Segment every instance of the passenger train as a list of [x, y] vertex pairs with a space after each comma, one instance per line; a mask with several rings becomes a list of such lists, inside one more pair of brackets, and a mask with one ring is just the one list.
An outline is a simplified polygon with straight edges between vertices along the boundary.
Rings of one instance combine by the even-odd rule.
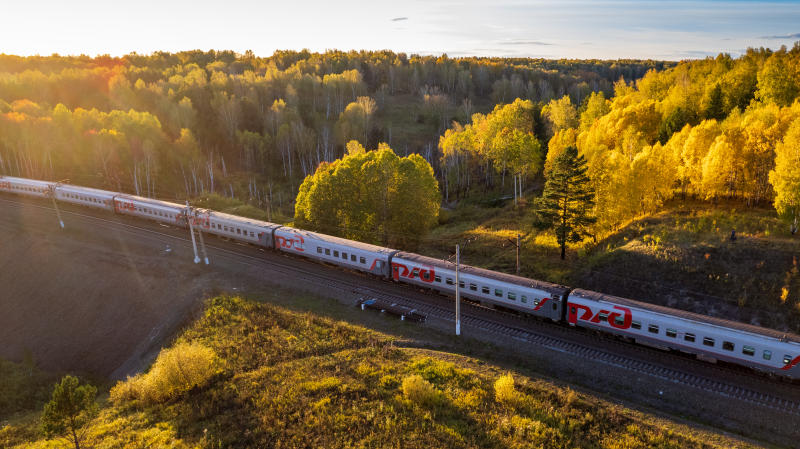
[[[720, 319], [642, 302], [468, 266], [460, 265], [458, 282], [461, 296], [469, 300], [503, 308], [573, 326], [615, 335], [640, 344], [693, 354], [698, 358], [712, 362], [721, 361], [742, 365], [760, 371], [792, 379], [800, 378], [800, 336], [732, 321]], [[445, 294], [455, 294], [455, 265], [449, 262], [411, 253], [208, 210], [194, 209], [179, 204], [108, 191], [29, 179], [0, 176], [0, 191], [33, 197], [46, 198], [183, 227], [192, 224], [207, 233], [371, 274], [379, 277], [426, 288]]]

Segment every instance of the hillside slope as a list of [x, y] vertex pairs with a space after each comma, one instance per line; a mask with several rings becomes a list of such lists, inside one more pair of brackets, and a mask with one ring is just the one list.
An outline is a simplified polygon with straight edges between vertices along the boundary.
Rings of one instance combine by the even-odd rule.
[[[672, 423], [538, 380], [511, 373], [511, 378], [501, 368], [470, 358], [427, 350], [396, 347], [392, 337], [360, 327], [306, 313], [292, 312], [271, 305], [230, 297], [218, 297], [209, 301], [205, 314], [181, 335], [176, 344], [196, 343], [212, 349], [220, 361], [220, 368], [205, 387], [196, 387], [172, 399], [154, 400], [123, 392], [137, 389], [130, 385], [118, 387], [88, 431], [88, 443], [96, 447], [364, 447], [402, 447], [685, 448], [719, 448], [754, 447], [747, 443]], [[0, 431], [0, 444], [18, 448], [44, 448], [51, 443], [36, 436], [34, 420], [22, 421]]]
[[[534, 231], [531, 227], [530, 205], [516, 209], [510, 204], [496, 208], [466, 204], [446, 214], [445, 224], [437, 229], [420, 252], [436, 257], [449, 257], [458, 241], [462, 244], [462, 262], [509, 273], [515, 270], [514, 240], [519, 232], [523, 236], [520, 254], [522, 275], [715, 316], [793, 332], [800, 332], [800, 239], [789, 234], [787, 225], [780, 221], [770, 209], [747, 208], [737, 203], [718, 203], [673, 201], [662, 212], [630, 221], [598, 238], [569, 248], [567, 261], [561, 261], [553, 234]], [[731, 230], [736, 230], [737, 240], [730, 241]]]

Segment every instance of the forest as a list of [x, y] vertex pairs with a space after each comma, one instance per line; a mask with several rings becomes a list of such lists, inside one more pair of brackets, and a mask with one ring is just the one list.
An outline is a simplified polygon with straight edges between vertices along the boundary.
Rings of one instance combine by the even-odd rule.
[[729, 197], [750, 205], [773, 204], [795, 231], [800, 210], [800, 102], [800, 42], [791, 49], [750, 49], [738, 59], [724, 53], [714, 58], [678, 62], [627, 60], [611, 61], [433, 57], [389, 52], [279, 51], [265, 58], [225, 51], [193, 51], [116, 57], [0, 55], [0, 174], [57, 180], [169, 199], [186, 199], [210, 192], [236, 198], [262, 208], [269, 205], [294, 216], [294, 200], [304, 178], [346, 154], [348, 142], [355, 141], [363, 148], [378, 148], [381, 143], [401, 157], [417, 154], [431, 166], [445, 205], [473, 197], [537, 194], [552, 161], [569, 146], [576, 146], [588, 164], [588, 173], [596, 193], [597, 229], [611, 229], [629, 218], [657, 210], [666, 200], [678, 196], [713, 201]]
[[282, 50], [267, 58], [227, 51], [193, 51], [177, 53], [130, 54], [120, 58], [49, 56], [20, 57], [0, 54], [0, 173], [56, 180], [68, 179], [73, 183], [127, 190], [141, 195], [180, 199], [211, 191], [263, 204], [268, 201], [290, 203], [304, 177], [312, 173], [321, 162], [331, 162], [344, 154], [346, 143], [354, 139], [370, 149], [385, 141], [403, 157], [417, 152], [438, 170], [438, 138], [454, 120], [467, 121], [475, 112], [491, 110], [494, 105], [522, 98], [542, 103], [568, 95], [578, 102], [594, 91], [610, 91], [618, 78], [637, 79], [651, 69], [660, 70], [671, 64], [657, 61], [594, 61], [479, 58], [456, 59], [385, 52], [330, 51], [323, 54]]

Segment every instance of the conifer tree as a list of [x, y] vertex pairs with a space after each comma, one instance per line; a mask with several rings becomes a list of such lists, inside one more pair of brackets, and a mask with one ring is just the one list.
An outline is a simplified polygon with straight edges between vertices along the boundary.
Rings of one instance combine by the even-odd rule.
[[590, 214], [594, 204], [595, 195], [587, 173], [587, 163], [583, 156], [579, 156], [576, 146], [569, 146], [555, 159], [551, 170], [548, 174], [543, 194], [536, 204], [534, 226], [540, 229], [553, 229], [561, 249], [561, 260], [565, 259], [567, 243], [577, 243], [590, 234], [587, 227], [596, 222], [596, 218]]
[[98, 407], [95, 401], [97, 391], [96, 387], [88, 384], [79, 387], [79, 381], [76, 377], [67, 375], [59, 383], [55, 385], [51, 400], [45, 405], [41, 420], [43, 431], [49, 436], [62, 435], [74, 445], [75, 449], [80, 449], [82, 440], [84, 436], [82, 431], [85, 425], [97, 415]]

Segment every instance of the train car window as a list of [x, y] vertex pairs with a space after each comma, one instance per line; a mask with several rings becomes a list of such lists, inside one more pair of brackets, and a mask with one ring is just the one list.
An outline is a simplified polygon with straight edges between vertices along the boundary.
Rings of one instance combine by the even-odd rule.
[[339, 256], [339, 252], [338, 250], [334, 250], [333, 252], [333, 256], [338, 258]]
[[755, 352], [755, 348], [751, 346], [743, 346], [742, 353], [745, 355], [750, 356], [754, 356]]
[[704, 337], [703, 341], [703, 345], [713, 347], [715, 344], [714, 338]]
[[503, 293], [501, 289], [495, 289], [494, 292], [495, 296], [498, 297], [502, 297], [503, 295]]
[[523, 303], [527, 303], [527, 297], [524, 295], [522, 295], [521, 298], [521, 302]]
[[441, 276], [439, 275], [435, 275], [434, 281], [438, 283], [441, 283]]
[[255, 237], [255, 233], [251, 231], [250, 233], [250, 237]]
[[327, 249], [326, 247], [325, 251], [325, 255], [329, 255], [328, 256], [332, 253], [330, 253], [330, 249]]
[[351, 254], [350, 258], [351, 262], [356, 262], [357, 260], [357, 259], [356, 255], [352, 254]]
[[463, 281], [459, 281], [459, 287], [461, 288], [465, 288], [465, 282]]
[[366, 264], [366, 259], [364, 257], [360, 257], [359, 260], [360, 263], [362, 264]]
[[723, 341], [722, 348], [725, 350], [732, 351], [736, 348], [735, 347], [734, 343], [726, 341]]
[[454, 285], [454, 280], [451, 278], [446, 278], [446, 284], [449, 285]]
[[318, 254], [322, 254], [322, 248], [320, 247], [316, 247], [317, 252]]
[[508, 291], [507, 298], [513, 301], [516, 301], [516, 294]]
[[237, 233], [237, 234], [241, 234], [241, 229], [239, 228], [236, 229]]
[[614, 321], [615, 325], [619, 326], [623, 326], [624, 324], [624, 318], [619, 316], [615, 316]]
[[691, 333], [686, 333], [684, 337], [684, 340], [688, 342], [695, 342], [695, 335]]
[[650, 324], [648, 328], [648, 331], [651, 333], [659, 333], [659, 326], [657, 325]]
[[472, 291], [477, 291], [477, 285], [473, 283], [470, 283], [469, 285], [469, 289]]
[[767, 350], [764, 350], [762, 356], [764, 360], [771, 360], [771, 355], [772, 355], [771, 351]]
[[[605, 322], [609, 321], [608, 320], [608, 312], [601, 312], [598, 317], [600, 321]], [[651, 331], [652, 333], [652, 330]], [[657, 333], [657, 330], [656, 331]]]
[[483, 294], [489, 294], [490, 292], [490, 291], [489, 287], [484, 286], [481, 290]]
[[792, 359], [793, 358], [789, 355], [784, 355], [783, 362], [784, 364], [788, 364], [791, 363]]
[[344, 260], [348, 260], [348, 256], [347, 253], [342, 253], [342, 259]]
[[666, 328], [666, 336], [670, 337], [671, 338], [676, 338], [677, 336], [677, 330], [668, 328], [667, 330]]

